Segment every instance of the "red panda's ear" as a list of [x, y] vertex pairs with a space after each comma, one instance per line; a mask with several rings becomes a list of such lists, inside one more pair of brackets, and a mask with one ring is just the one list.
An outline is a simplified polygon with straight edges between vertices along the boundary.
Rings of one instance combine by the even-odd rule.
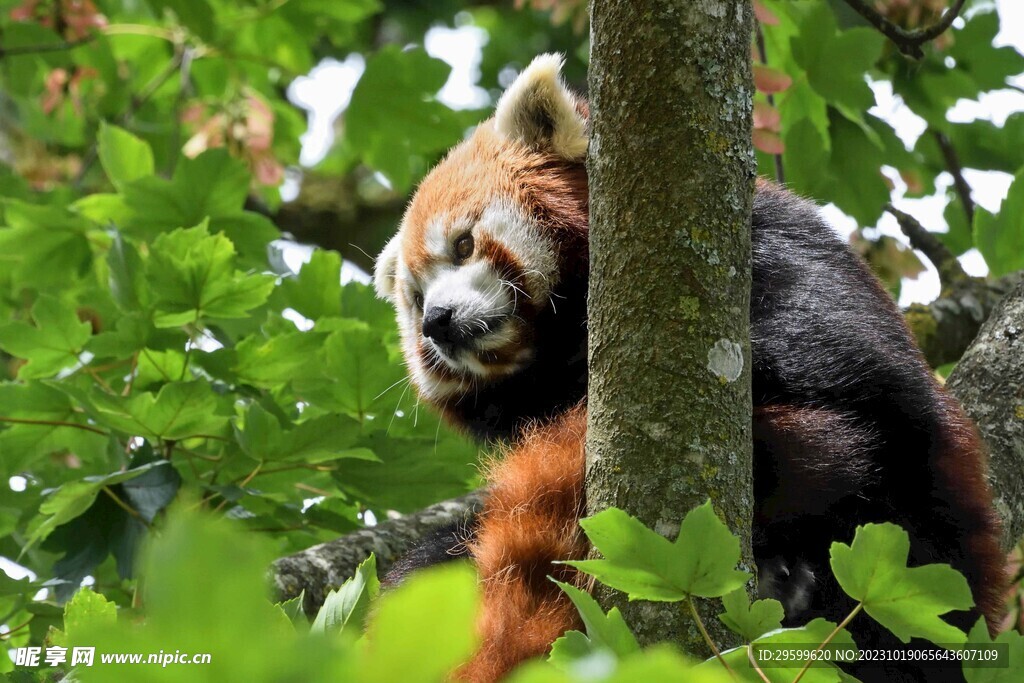
[[390, 301], [394, 299], [395, 284], [401, 234], [396, 234], [386, 245], [376, 260], [374, 271], [374, 285], [378, 297]]
[[583, 160], [588, 144], [586, 120], [579, 112], [576, 98], [564, 85], [559, 75], [564, 59], [555, 53], [537, 56], [508, 88], [499, 100], [495, 115], [496, 130], [507, 138], [522, 142], [535, 149], [549, 151], [569, 160]]

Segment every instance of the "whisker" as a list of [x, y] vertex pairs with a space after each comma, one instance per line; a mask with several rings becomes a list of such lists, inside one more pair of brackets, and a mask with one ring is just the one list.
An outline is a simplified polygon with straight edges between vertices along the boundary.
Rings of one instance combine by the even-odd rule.
[[394, 410], [386, 430], [386, 435], [390, 435], [390, 430], [397, 415], [403, 399], [408, 390], [412, 385], [412, 378], [410, 375], [407, 379], [406, 385], [401, 394]]
[[411, 377], [407, 376], [398, 380], [378, 394], [373, 400], [375, 401], [379, 399], [389, 391], [395, 387], [403, 382], [407, 382], [411, 381]]

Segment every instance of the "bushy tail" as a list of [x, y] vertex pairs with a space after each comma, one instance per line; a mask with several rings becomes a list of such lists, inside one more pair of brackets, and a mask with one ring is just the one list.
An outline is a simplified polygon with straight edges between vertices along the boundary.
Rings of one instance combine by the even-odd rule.
[[564, 581], [574, 581], [575, 571], [554, 561], [584, 558], [587, 546], [577, 524], [583, 509], [585, 462], [586, 409], [581, 405], [551, 421], [531, 428], [503, 458], [491, 465], [488, 473], [489, 493], [475, 539], [469, 543], [483, 583], [483, 604], [478, 626], [482, 641], [477, 655], [458, 672], [458, 679], [480, 683], [496, 681], [523, 660], [543, 654], [562, 633], [579, 625], [575, 608], [548, 576]]

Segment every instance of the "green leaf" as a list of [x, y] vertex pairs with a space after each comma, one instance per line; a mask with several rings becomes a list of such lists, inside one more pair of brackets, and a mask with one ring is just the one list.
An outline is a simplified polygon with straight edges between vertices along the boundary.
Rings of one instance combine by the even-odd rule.
[[[402, 512], [411, 512], [446, 498], [467, 493], [476, 483], [476, 463], [478, 455], [476, 447], [462, 437], [441, 429], [438, 421], [421, 414], [419, 419], [424, 435], [406, 436], [399, 434], [397, 422], [389, 435], [383, 431], [374, 433], [360, 440], [357, 445], [366, 448], [380, 458], [380, 463], [348, 458], [334, 462], [332, 476], [339, 487], [376, 509], [392, 509]], [[388, 424], [380, 424], [382, 431]]]
[[720, 597], [743, 585], [751, 577], [748, 573], [734, 569], [740, 559], [739, 541], [716, 515], [709, 501], [688, 513], [682, 522], [677, 539], [673, 542], [646, 527], [638, 520], [615, 508], [610, 508], [580, 522], [592, 544], [604, 555], [606, 559], [566, 562], [609, 586], [628, 593], [630, 600], [679, 601], [691, 596]]
[[119, 232], [115, 232], [113, 242], [107, 256], [107, 263], [109, 270], [109, 281], [112, 298], [122, 311], [129, 312], [141, 310], [149, 305], [149, 293], [145, 285], [142, 261], [135, 246], [125, 240]]
[[[765, 660], [765, 656], [756, 654], [761, 649], [773, 652], [812, 649], [826, 640], [836, 629], [837, 624], [818, 618], [801, 627], [775, 630], [753, 641], [751, 646], [757, 659]], [[791, 683], [804, 666], [806, 660], [779, 660], [776, 656], [771, 665], [762, 669], [772, 683]], [[856, 679], [848, 678], [833, 664], [818, 663], [809, 668], [800, 680], [809, 683], [840, 683]], [[846, 652], [857, 653], [857, 647], [847, 629], [839, 629], [824, 650], [832, 654], [829, 662], [845, 661]], [[745, 648], [738, 648], [723, 654], [726, 661], [737, 670], [746, 674], [743, 680], [757, 683], [762, 681], [753, 671]], [[709, 658], [704, 665], [712, 667], [719, 666], [714, 658]]]
[[568, 640], [559, 639], [552, 647], [551, 661], [555, 663], [566, 662], [581, 657], [580, 646], [585, 644], [585, 651], [581, 654], [591, 654], [596, 651], [606, 650], [621, 658], [640, 650], [639, 644], [618, 609], [614, 607], [605, 615], [596, 600], [589, 594], [567, 583], [554, 581], [573, 603], [580, 615], [586, 630], [586, 636], [574, 631], [567, 634]]
[[369, 630], [373, 635], [363, 653], [363, 660], [358, 668], [366, 681], [402, 681], [406, 683], [432, 683], [448, 679], [450, 673], [469, 658], [475, 649], [476, 641], [474, 624], [478, 601], [478, 584], [476, 574], [465, 564], [455, 563], [424, 570], [383, 596], [372, 618]]
[[809, 83], [828, 102], [855, 112], [863, 112], [874, 105], [874, 96], [865, 79], [865, 74], [880, 58], [884, 37], [872, 28], [855, 28], [838, 34], [833, 12], [827, 3], [815, 3], [801, 23], [799, 32], [792, 41], [792, 53], [798, 64], [806, 70]]
[[93, 632], [97, 629], [115, 624], [117, 620], [117, 605], [107, 600], [103, 595], [96, 593], [89, 587], [81, 587], [64, 607], [63, 631], [52, 632], [51, 638], [54, 645], [68, 647], [76, 644], [80, 645], [86, 643]]
[[369, 611], [371, 602], [375, 600], [380, 590], [380, 585], [378, 581], [375, 556], [372, 554], [358, 566], [354, 575], [339, 588], [329, 592], [311, 627], [311, 631], [323, 633], [332, 631], [353, 633], [358, 636], [362, 633]]
[[37, 380], [19, 383], [0, 383], [0, 416], [57, 420], [69, 415], [72, 410], [71, 403], [65, 394]]
[[[258, 535], [241, 533], [223, 520], [186, 511], [195, 505], [194, 501], [171, 509], [159, 535], [152, 534], [140, 565], [140, 575], [146, 577], [142, 599], [146, 609], [146, 624], [127, 624], [99, 639], [111, 648], [115, 642], [132, 649], [220, 653], [201, 673], [189, 672], [189, 680], [210, 681], [244, 680], [263, 681], [271, 677], [266, 670], [277, 657], [286, 662], [289, 671], [305, 681], [319, 678], [309, 671], [320, 665], [327, 670], [319, 676], [341, 678], [339, 673], [323, 659], [322, 652], [299, 645], [294, 627], [278, 608], [267, 599], [266, 569], [273, 558], [272, 550]], [[245, 643], [249, 656], [233, 656], [230, 642]]]
[[447, 80], [451, 68], [441, 60], [431, 57], [422, 49], [401, 50], [398, 46], [390, 45], [381, 49], [368, 59], [365, 71], [354, 89], [351, 101], [345, 115], [346, 139], [368, 164], [386, 174], [398, 190], [405, 190], [412, 182], [416, 157], [446, 149], [461, 138], [463, 129], [456, 114], [433, 98]]
[[1024, 57], [1013, 46], [1007, 45], [996, 47], [994, 43], [1000, 27], [999, 13], [992, 6], [985, 11], [979, 11], [971, 14], [961, 29], [952, 33], [953, 40], [948, 52], [956, 62], [956, 69], [967, 71], [981, 90], [992, 90], [1005, 88], [1008, 78], [1021, 74], [1024, 70]]
[[974, 604], [968, 584], [962, 575], [947, 565], [935, 564], [912, 568], [907, 567], [910, 544], [908, 533], [894, 524], [868, 524], [858, 527], [852, 545], [834, 542], [830, 551], [832, 569], [842, 589], [855, 600], [862, 602], [867, 613], [906, 643], [913, 637], [925, 638], [937, 644], [963, 643], [967, 637], [963, 632], [943, 621], [940, 617], [950, 611], [970, 609]]
[[293, 22], [299, 24], [306, 22], [312, 25], [322, 25], [327, 20], [339, 23], [350, 24], [369, 17], [382, 9], [382, 3], [378, 0], [305, 0], [301, 3], [285, 5], [283, 9], [285, 13], [294, 17]]
[[155, 171], [152, 150], [147, 143], [120, 127], [101, 122], [97, 138], [98, 152], [101, 163], [108, 177], [116, 188], [123, 189], [127, 184], [140, 178], [153, 175]]
[[[108, 330], [93, 336], [85, 348], [99, 358], [129, 358], [136, 352], [145, 349], [151, 341], [169, 342], [168, 336], [180, 335], [177, 346], [184, 348], [188, 336], [178, 332], [158, 334], [148, 317], [144, 314], [136, 312], [123, 314], [117, 319], [113, 330]], [[155, 339], [161, 335], [164, 339]]]
[[947, 246], [954, 255], [959, 256], [969, 250], [973, 245], [973, 238], [971, 226], [968, 222], [960, 197], [954, 196], [949, 202], [944, 210], [943, 215], [948, 227], [947, 233], [936, 233], [937, 237]]
[[973, 228], [975, 245], [986, 259], [991, 276], [998, 277], [1024, 268], [1024, 166], [1016, 174], [1006, 197], [1003, 201], [998, 212], [994, 214], [981, 207], [976, 208]]
[[123, 194], [112, 194], [96, 193], [81, 198], [70, 204], [69, 208], [79, 215], [98, 224], [105, 225], [112, 224], [118, 226], [126, 224], [131, 218], [131, 212], [124, 200]]
[[397, 329], [394, 310], [390, 304], [376, 296], [373, 286], [355, 282], [349, 282], [342, 289], [342, 312], [344, 317], [357, 319], [366, 323], [379, 332], [386, 338], [397, 335]]
[[174, 440], [203, 435], [219, 435], [228, 423], [228, 417], [217, 414], [220, 404], [211, 386], [205, 381], [174, 382], [164, 385], [156, 395], [146, 392], [138, 392], [126, 397], [110, 395], [104, 392], [95, 391], [83, 399], [90, 414], [98, 422], [128, 436], [141, 436], [151, 441]]
[[176, 350], [158, 351], [143, 349], [138, 358], [135, 379], [132, 390], [142, 390], [179, 380], [186, 376], [186, 358], [184, 352]]
[[93, 459], [93, 455], [102, 452], [107, 440], [106, 436], [64, 425], [85, 425], [85, 416], [75, 410], [67, 395], [57, 389], [35, 381], [16, 384], [0, 384], [0, 416], [41, 421], [34, 424], [14, 424], [0, 431], [0, 473], [8, 477], [22, 473], [32, 465], [51, 453], [62, 451], [68, 451], [87, 461]]
[[47, 537], [59, 526], [68, 522], [82, 514], [89, 509], [96, 497], [103, 488], [126, 481], [139, 476], [152, 469], [159, 467], [171, 467], [167, 461], [155, 461], [132, 469], [101, 476], [92, 476], [76, 481], [69, 482], [61, 486], [45, 497], [39, 509], [39, 515], [29, 524], [28, 542], [23, 550]]
[[142, 178], [127, 185], [123, 191], [126, 203], [133, 213], [133, 217], [127, 228], [131, 234], [138, 234], [147, 238], [178, 228], [196, 225], [209, 218], [216, 229], [217, 218], [239, 216], [249, 189], [249, 173], [243, 162], [231, 157], [223, 148], [205, 152], [194, 159], [180, 159], [170, 182], [155, 176]]
[[281, 237], [281, 232], [268, 217], [250, 211], [236, 211], [210, 217], [210, 229], [213, 234], [220, 232], [232, 242], [238, 252], [241, 263], [247, 267], [266, 269], [268, 245], [273, 241]]
[[[551, 664], [534, 660], [517, 669], [506, 679], [510, 683], [625, 683], [683, 681], [687, 683], [736, 683], [736, 679], [728, 673], [716, 661], [712, 666], [701, 665], [695, 666], [685, 657], [666, 644], [661, 644], [633, 654], [617, 661], [605, 654], [585, 658], [567, 667], [557, 668]], [[745, 659], [742, 666], [734, 666], [735, 671], [741, 675], [752, 671]]]
[[741, 588], [722, 596], [722, 602], [726, 611], [718, 617], [730, 630], [739, 635], [746, 641], [752, 641], [770, 631], [781, 628], [784, 615], [783, 605], [779, 601], [772, 599], [766, 599], [756, 600], [752, 605], [745, 590]]
[[828, 135], [827, 125], [823, 136], [809, 118], [797, 122], [786, 131], [785, 138], [784, 166], [787, 183], [796, 191], [814, 197], [820, 188], [829, 184], [830, 175], [828, 170], [829, 156], [827, 149], [831, 144], [831, 139]]
[[218, 27], [212, 9], [208, 0], [148, 0], [159, 15], [162, 11], [169, 10], [175, 15], [182, 25], [204, 40], [209, 41], [214, 39]]
[[994, 640], [990, 637], [985, 619], [981, 617], [968, 634], [968, 646], [1005, 645], [1006, 650], [1000, 653], [999, 666], [980, 666], [976, 663], [972, 664], [969, 660], [965, 660], [963, 670], [967, 683], [1018, 683], [1021, 673], [1021, 664], [1024, 660], [1024, 634], [1011, 628], [998, 634]]
[[390, 419], [403, 391], [390, 391], [401, 385], [406, 376], [402, 367], [392, 361], [380, 332], [360, 321], [349, 319], [331, 319], [328, 329], [332, 330], [318, 353], [319, 371], [315, 377], [299, 379], [293, 382], [295, 388], [305, 399], [326, 410], [344, 412], [362, 419], [369, 414], [380, 414]]
[[270, 275], [248, 275], [234, 270], [235, 253], [232, 243], [222, 235], [209, 235], [206, 221], [195, 227], [178, 229], [159, 236], [152, 245], [147, 270], [147, 280], [151, 287], [157, 312], [153, 322], [159, 327], [175, 327], [204, 318], [242, 318], [247, 316], [248, 311], [264, 303], [274, 286], [274, 277]]
[[[1003, 171], [1012, 174], [1019, 170], [1022, 162], [1013, 142], [1024, 138], [1024, 112], [1016, 112], [1008, 116], [1002, 127], [981, 119], [966, 123], [951, 123], [943, 121], [945, 131], [963, 166], [969, 168]], [[934, 135], [922, 135], [914, 148], [927, 158], [936, 171], [945, 171], [945, 162]]]
[[343, 458], [355, 458], [373, 461], [379, 461], [369, 449], [355, 447], [361, 431], [359, 422], [345, 415], [324, 415], [306, 420], [290, 429], [283, 429], [278, 421], [258, 404], [253, 403], [246, 414], [244, 428], [235, 432], [238, 442], [245, 454], [259, 461], [299, 460], [312, 464]]
[[563, 634], [552, 643], [548, 656], [548, 662], [564, 671], [570, 671], [580, 660], [584, 660], [595, 655], [595, 652], [600, 652], [597, 656], [608, 655], [602, 651], [595, 650], [593, 641], [580, 631], [572, 630]]
[[122, 482], [119, 488], [119, 492], [130, 506], [148, 523], [152, 523], [158, 514], [168, 506], [174, 500], [181, 485], [181, 477], [174, 467], [154, 467], [133, 478]]
[[28, 360], [26, 364], [19, 368], [18, 375], [21, 379], [48, 377], [71, 365], [76, 364], [85, 344], [91, 336], [90, 323], [79, 320], [74, 306], [53, 296], [44, 294], [38, 298], [32, 309], [32, 315], [35, 327], [19, 321], [10, 322], [0, 326], [0, 347], [11, 355]]
[[271, 388], [293, 381], [308, 380], [318, 380], [324, 371], [317, 357], [328, 335], [319, 332], [308, 331], [274, 335], [268, 339], [255, 334], [241, 341], [236, 345], [237, 363], [233, 369], [242, 381], [258, 387]]
[[341, 258], [338, 253], [319, 249], [314, 251], [310, 260], [303, 265], [297, 276], [284, 279], [281, 284], [280, 289], [287, 305], [312, 321], [325, 316], [342, 316], [341, 304], [342, 290], [340, 281], [341, 273]]
[[304, 595], [305, 591], [303, 589], [298, 596], [285, 601], [276, 603], [276, 606], [280, 608], [285, 615], [301, 632], [305, 632], [309, 630], [310, 624], [303, 610]]
[[878, 220], [885, 204], [889, 199], [889, 191], [880, 169], [886, 161], [882, 152], [871, 140], [865, 131], [865, 127], [851, 122], [844, 116], [838, 114], [833, 111], [830, 120], [832, 139], [832, 150], [829, 163], [831, 177], [843, 180], [818, 187], [820, 198], [834, 202], [841, 210], [855, 218], [862, 225], [872, 225]]
[[43, 292], [63, 287], [85, 273], [92, 262], [92, 253], [86, 233], [89, 227], [88, 221], [68, 211], [54, 207], [33, 205], [10, 199], [2, 201], [4, 214], [3, 219], [8, 227], [0, 230], [0, 272], [18, 282], [21, 287], [34, 287]]

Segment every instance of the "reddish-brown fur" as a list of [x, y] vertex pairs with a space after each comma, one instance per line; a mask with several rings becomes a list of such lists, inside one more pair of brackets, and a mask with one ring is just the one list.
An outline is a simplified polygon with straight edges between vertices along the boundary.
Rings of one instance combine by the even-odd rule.
[[582, 559], [588, 550], [577, 523], [583, 509], [584, 449], [587, 413], [582, 405], [545, 424], [530, 428], [504, 459], [493, 462], [487, 476], [491, 486], [477, 537], [469, 544], [483, 583], [483, 607], [477, 624], [483, 643], [474, 658], [457, 673], [459, 678], [477, 683], [496, 681], [522, 661], [546, 653], [552, 642], [569, 629], [580, 626], [574, 606], [548, 577], [573, 582], [576, 572], [567, 566], [551, 564], [559, 560]]
[[520, 144], [503, 139], [494, 129], [491, 120], [481, 124], [470, 138], [452, 150], [442, 163], [445, 170], [443, 176], [429, 175], [418, 189], [403, 222], [406, 232], [403, 242], [403, 259], [413, 273], [420, 273], [432, 260], [426, 249], [426, 232], [431, 220], [439, 216], [473, 217], [481, 215], [486, 207], [498, 198], [521, 206], [541, 221], [562, 249], [561, 258], [575, 265], [586, 264], [586, 227], [588, 223], [587, 181], [585, 168], [527, 148]]

